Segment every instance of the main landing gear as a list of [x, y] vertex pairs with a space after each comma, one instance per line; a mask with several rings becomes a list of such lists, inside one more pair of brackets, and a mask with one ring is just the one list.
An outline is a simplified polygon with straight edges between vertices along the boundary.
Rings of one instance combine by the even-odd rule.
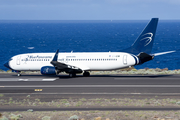
[[[85, 77], [89, 77], [90, 75], [90, 73], [86, 71], [83, 73], [84, 78]], [[72, 78], [72, 77], [76, 77], [76, 73], [69, 73], [69, 77]]]
[[90, 73], [86, 71], [83, 73], [84, 78], [85, 77], [89, 77], [90, 75]]
[[69, 77], [72, 78], [72, 77], [76, 77], [76, 73], [69, 73]]

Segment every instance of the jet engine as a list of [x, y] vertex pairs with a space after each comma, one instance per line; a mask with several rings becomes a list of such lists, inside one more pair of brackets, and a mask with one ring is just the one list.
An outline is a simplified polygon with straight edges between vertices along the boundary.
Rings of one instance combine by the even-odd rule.
[[45, 66], [41, 68], [41, 74], [44, 75], [56, 75], [56, 72], [55, 67], [49, 66]]

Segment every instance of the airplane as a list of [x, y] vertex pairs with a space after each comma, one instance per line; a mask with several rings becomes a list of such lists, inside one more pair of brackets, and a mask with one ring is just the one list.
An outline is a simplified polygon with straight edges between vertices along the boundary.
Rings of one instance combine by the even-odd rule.
[[151, 53], [152, 48], [155, 36], [157, 26], [159, 18], [152, 18], [145, 28], [139, 36], [135, 41], [129, 48], [125, 49], [120, 52], [81, 52], [59, 53], [59, 48], [55, 53], [34, 53], [20, 54], [12, 57], [9, 61], [4, 64], [4, 66], [14, 71], [17, 71], [19, 77], [20, 75], [21, 77], [21, 71], [40, 71], [42, 75], [57, 75], [62, 72], [69, 74], [69, 77], [76, 77], [76, 74], [84, 73], [82, 75], [86, 77], [91, 75], [89, 71], [98, 71], [115, 70], [130, 67], [137, 65], [139, 65], [151, 60], [156, 56], [174, 52], [176, 51], [171, 51], [152, 54]]

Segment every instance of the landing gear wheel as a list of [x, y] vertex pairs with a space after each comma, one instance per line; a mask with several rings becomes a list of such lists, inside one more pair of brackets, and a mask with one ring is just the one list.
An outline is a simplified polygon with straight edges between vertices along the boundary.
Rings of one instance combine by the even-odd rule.
[[22, 75], [20, 74], [19, 72], [17, 75], [18, 77]]
[[76, 73], [69, 73], [69, 77], [72, 78], [72, 77], [76, 77]]
[[21, 71], [16, 71], [18, 77], [21, 76]]
[[84, 72], [83, 75], [85, 77], [89, 77], [90, 75], [90, 73], [88, 72]]
[[62, 71], [57, 70], [56, 72], [56, 76], [57, 75]]

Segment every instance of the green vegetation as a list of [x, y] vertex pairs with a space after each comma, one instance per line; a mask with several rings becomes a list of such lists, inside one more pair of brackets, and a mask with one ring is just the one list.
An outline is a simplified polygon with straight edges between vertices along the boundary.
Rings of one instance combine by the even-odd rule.
[[6, 116], [2, 116], [1, 118], [0, 116], [0, 120], [9, 120]]
[[71, 116], [68, 120], [79, 120], [79, 116], [75, 115]]
[[41, 119], [44, 120], [51, 120], [51, 117], [49, 116], [45, 116]]
[[131, 120], [138, 119], [147, 119], [147, 120], [151, 119], [160, 120], [169, 118], [174, 119], [179, 119], [180, 113], [180, 111], [52, 111], [46, 112], [48, 111], [41, 112], [33, 111], [33, 108], [63, 108], [70, 107], [74, 108], [75, 107], [80, 108], [101, 107], [101, 108], [106, 107], [179, 107], [180, 105], [180, 98], [175, 97], [174, 99], [170, 96], [172, 98], [163, 97], [159, 95], [160, 96], [153, 96], [150, 98], [146, 98], [146, 96], [141, 95], [139, 98], [139, 95], [130, 98], [126, 97], [114, 98], [74, 98], [58, 99], [60, 98], [46, 100], [41, 97], [41, 100], [38, 95], [35, 95], [31, 94], [31, 96], [27, 95], [23, 95], [16, 97], [16, 95], [8, 95], [4, 94], [0, 99], [0, 104], [1, 108], [27, 108], [27, 111], [21, 112], [18, 111], [14, 112], [2, 112], [0, 115], [0, 120], [20, 120], [24, 119], [30, 120], [28, 119], [49, 120], [54, 120], [58, 119], [63, 120], [91, 120], [89, 119], [96, 120], [111, 120], [116, 119], [114, 120], [125, 119]]
[[3, 97], [5, 95], [1, 94], [0, 93], [0, 97]]
[[0, 72], [6, 72], [4, 70], [0, 69]]
[[[138, 96], [135, 98], [125, 98], [127, 97], [121, 98], [108, 98], [110, 99], [104, 98], [97, 98], [87, 99], [83, 98], [75, 99], [69, 98], [71, 99], [56, 99], [49, 101], [43, 101], [38, 98], [34, 97], [29, 97], [25, 96], [20, 99], [16, 99], [12, 97], [14, 96], [8, 97], [2, 96], [0, 100], [0, 106], [2, 107], [4, 106], [9, 107], [13, 106], [14, 107], [37, 107], [46, 107], [44, 108], [50, 107], [59, 108], [59, 107], [63, 108], [70, 107], [109, 107], [107, 106], [114, 107], [129, 107], [127, 106], [134, 107], [157, 107], [161, 106], [166, 107], [170, 107], [174, 106], [175, 107], [179, 107], [180, 105], [180, 99], [172, 99], [168, 98], [164, 99], [160, 99], [159, 97], [155, 96], [154, 97], [150, 99], [144, 98]], [[7, 99], [2, 99], [5, 97]], [[34, 111], [32, 110], [27, 110], [30, 111]]]
[[18, 120], [23, 117], [22, 116], [21, 114], [16, 115], [14, 114], [10, 114], [9, 117], [11, 120]]
[[19, 114], [15, 112], [5, 112], [1, 113], [4, 115], [0, 118], [0, 120], [122, 120], [120, 119], [127, 120], [146, 120], [144, 119], [151, 120], [177, 120], [179, 119], [180, 111], [92, 111], [94, 112], [90, 111], [46, 111], [42, 112], [18, 112], [22, 114]]

